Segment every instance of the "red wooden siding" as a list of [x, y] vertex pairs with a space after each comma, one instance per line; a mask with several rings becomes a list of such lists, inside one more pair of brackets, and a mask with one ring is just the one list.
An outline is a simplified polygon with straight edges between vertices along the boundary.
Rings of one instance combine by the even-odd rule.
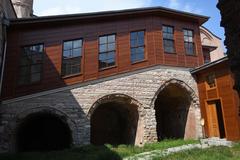
[[[239, 111], [239, 98], [236, 91], [233, 88], [234, 81], [232, 77], [232, 74], [229, 67], [228, 61], [225, 61], [212, 67], [210, 67], [201, 71], [196, 74], [199, 92], [202, 116], [206, 121], [208, 116], [206, 112], [207, 103], [207, 101], [218, 100], [222, 101], [221, 102], [224, 122], [225, 127], [226, 137], [229, 140], [240, 140], [240, 116], [238, 115]], [[206, 78], [210, 73], [214, 73], [216, 78], [216, 87], [212, 89], [207, 89], [206, 84]], [[209, 127], [207, 123], [207, 121], [205, 127], [206, 136], [209, 136]]]
[[[195, 67], [203, 64], [203, 57], [200, 36], [199, 25], [197, 22], [193, 22], [157, 16], [139, 16], [141, 17], [129, 18], [122, 18], [118, 20], [114, 20], [114, 17], [109, 20], [84, 23], [74, 22], [76, 23], [49, 25], [35, 25], [30, 27], [26, 26], [22, 27], [11, 27], [8, 34], [8, 50], [6, 63], [6, 67], [3, 92], [3, 98], [7, 99], [46, 90], [100, 78], [125, 72], [133, 71], [138, 69], [156, 65], [165, 65], [187, 67]], [[20, 87], [16, 86], [18, 68], [20, 57], [21, 46], [30, 45], [40, 43], [44, 43], [46, 53], [45, 54], [43, 77], [42, 81], [38, 84]], [[60, 76], [61, 71], [62, 51], [62, 44], [64, 40], [78, 39], [79, 38], [83, 38], [83, 66], [81, 74], [64, 78]], [[105, 70], [99, 71], [98, 66], [98, 37], [101, 35], [111, 34], [116, 33], [116, 42], [117, 46], [116, 53], [116, 66]], [[130, 58], [130, 31], [145, 30], [145, 60], [131, 65]], [[176, 54], [165, 54], [163, 49], [162, 30], [162, 24], [174, 26], [175, 32], [175, 42]], [[196, 50], [196, 56], [186, 56], [185, 54], [183, 36], [183, 28], [188, 28], [194, 30], [194, 39]]]

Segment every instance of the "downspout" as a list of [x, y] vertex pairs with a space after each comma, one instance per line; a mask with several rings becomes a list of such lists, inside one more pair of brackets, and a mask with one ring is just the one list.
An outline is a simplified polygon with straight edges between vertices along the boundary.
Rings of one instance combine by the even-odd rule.
[[2, 93], [2, 87], [3, 79], [5, 64], [6, 59], [7, 43], [7, 26], [9, 26], [9, 22], [5, 17], [3, 13], [2, 15], [4, 16], [0, 16], [3, 18], [1, 18], [2, 24], [3, 36], [2, 34], [3, 38], [3, 48], [2, 61], [0, 80], [0, 96]]

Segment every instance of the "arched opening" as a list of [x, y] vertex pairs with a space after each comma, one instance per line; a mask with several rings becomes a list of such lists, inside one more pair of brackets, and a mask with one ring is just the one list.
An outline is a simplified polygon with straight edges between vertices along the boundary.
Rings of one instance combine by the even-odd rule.
[[157, 98], [155, 102], [155, 109], [157, 125], [157, 132], [158, 140], [160, 140], [168, 138], [186, 138], [186, 131], [187, 125], [192, 125], [188, 122], [189, 120], [189, 109], [191, 105], [191, 97], [186, 89], [182, 87], [178, 84], [169, 84], [159, 93]]
[[17, 149], [20, 153], [21, 152], [44, 151], [59, 150], [65, 149], [70, 147], [72, 142], [72, 139], [71, 132], [67, 124], [59, 117], [53, 114], [49, 113], [35, 113], [28, 116], [19, 124], [17, 132]]
[[118, 102], [112, 101], [114, 102], [109, 102], [101, 104], [95, 109], [91, 116], [91, 143], [97, 145], [110, 144], [114, 145], [125, 144], [135, 144], [136, 135], [138, 122], [138, 113], [137, 106], [133, 104], [129, 104], [123, 101], [124, 102]]

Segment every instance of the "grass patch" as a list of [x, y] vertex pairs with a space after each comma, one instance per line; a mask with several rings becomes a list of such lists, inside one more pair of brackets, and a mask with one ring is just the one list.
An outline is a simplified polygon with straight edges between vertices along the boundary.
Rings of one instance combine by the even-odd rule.
[[[239, 160], [240, 158], [240, 143], [231, 148], [225, 147], [214, 147], [207, 149], [195, 149], [187, 151], [177, 153], [169, 155], [160, 159], [169, 160]], [[161, 157], [157, 157], [153, 159], [155, 160], [159, 160], [160, 158]]]
[[120, 145], [116, 147], [109, 145], [101, 146], [97, 146], [89, 145], [77, 148], [73, 148], [68, 150], [59, 151], [47, 152], [42, 153], [40, 152], [25, 153], [11, 154], [0, 154], [0, 160], [120, 160], [124, 157], [132, 156], [133, 155], [144, 152], [155, 150], [159, 150], [177, 146], [188, 144], [198, 143], [198, 141], [194, 140], [165, 140], [158, 143], [148, 144], [144, 145], [143, 147]]
[[180, 140], [182, 139], [175, 140], [167, 139], [169, 140], [164, 140], [158, 143], [145, 144], [143, 147], [131, 146], [124, 145], [120, 145], [116, 147], [110, 146], [112, 145], [107, 145], [110, 149], [116, 152], [122, 157], [126, 157], [145, 152], [155, 150], [160, 150], [169, 148], [183, 145], [188, 144], [195, 144], [200, 142], [196, 140]]

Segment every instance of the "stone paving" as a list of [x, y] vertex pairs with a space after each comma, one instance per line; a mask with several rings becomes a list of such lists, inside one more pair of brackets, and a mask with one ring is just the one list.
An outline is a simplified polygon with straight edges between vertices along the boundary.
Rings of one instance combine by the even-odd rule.
[[202, 139], [199, 144], [190, 144], [176, 147], [170, 148], [163, 150], [156, 150], [148, 152], [141, 153], [130, 157], [124, 158], [124, 160], [151, 160], [157, 157], [160, 158], [168, 155], [171, 154], [188, 150], [195, 149], [195, 148], [202, 149], [209, 148], [213, 146], [221, 146], [232, 147], [233, 143], [233, 142], [228, 141], [225, 139], [214, 138], [210, 138], [208, 139]]

